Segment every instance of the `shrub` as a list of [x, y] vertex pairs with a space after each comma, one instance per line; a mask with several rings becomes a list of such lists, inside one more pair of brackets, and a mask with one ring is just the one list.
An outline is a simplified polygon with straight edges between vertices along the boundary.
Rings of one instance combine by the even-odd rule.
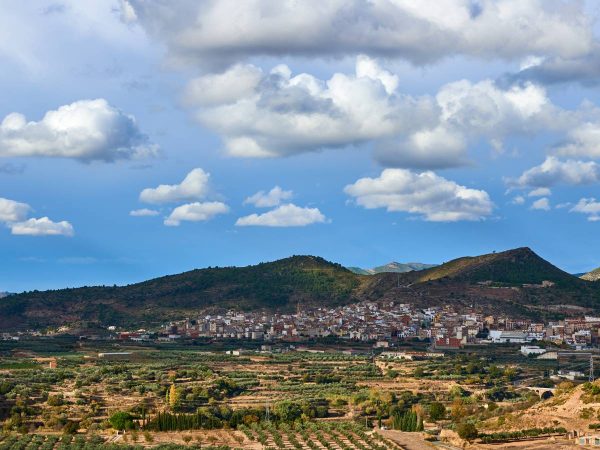
[[444, 418], [446, 414], [446, 409], [444, 405], [442, 403], [438, 402], [434, 402], [429, 405], [429, 416], [432, 421], [436, 421], [440, 420]]
[[470, 441], [476, 438], [479, 434], [477, 428], [472, 423], [464, 422], [457, 425], [456, 430], [460, 438], [465, 440]]

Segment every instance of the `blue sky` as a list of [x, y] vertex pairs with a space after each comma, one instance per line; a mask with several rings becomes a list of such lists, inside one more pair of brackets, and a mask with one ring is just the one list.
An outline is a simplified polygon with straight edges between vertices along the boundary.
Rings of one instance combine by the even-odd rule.
[[449, 0], [418, 9], [404, 0], [305, 2], [254, 0], [243, 3], [231, 0], [208, 1], [17, 1], [3, 5], [0, 17], [0, 215], [0, 292], [99, 284], [124, 284], [199, 267], [251, 264], [297, 254], [315, 254], [343, 264], [370, 267], [394, 260], [439, 263], [457, 257], [527, 245], [566, 271], [581, 272], [600, 266], [600, 109], [598, 105], [600, 58], [595, 2]]

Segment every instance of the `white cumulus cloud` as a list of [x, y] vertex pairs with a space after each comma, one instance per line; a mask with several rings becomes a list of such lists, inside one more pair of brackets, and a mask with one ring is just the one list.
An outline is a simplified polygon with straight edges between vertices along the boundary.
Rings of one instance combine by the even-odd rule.
[[[426, 95], [414, 96], [400, 92], [398, 77], [380, 66], [377, 61], [363, 55], [357, 58], [354, 74], [335, 73], [325, 81], [307, 73], [293, 74], [287, 66], [281, 64], [267, 73], [252, 65], [237, 65], [222, 73], [200, 76], [189, 84], [185, 98], [200, 123], [217, 132], [223, 139], [226, 152], [233, 156], [254, 158], [285, 156], [328, 148], [339, 148], [370, 142], [375, 144], [374, 157], [384, 165], [411, 168], [439, 168], [460, 166], [469, 162], [466, 153], [469, 143], [484, 138], [495, 148], [501, 147], [505, 136], [515, 134], [528, 135], [544, 130], [565, 130], [575, 123], [574, 113], [556, 107], [549, 99], [544, 88], [530, 83], [502, 88], [490, 79], [475, 83], [465, 80], [443, 85], [435, 97]], [[214, 90], [207, 87], [213, 83], [217, 84]]]
[[557, 148], [556, 153], [561, 156], [589, 158], [596, 159], [600, 159], [600, 123], [596, 122], [588, 122], [574, 128], [568, 132], [569, 142], [566, 144]]
[[543, 197], [550, 196], [552, 192], [549, 188], [541, 187], [533, 190], [528, 193], [528, 197]]
[[225, 204], [221, 202], [195, 202], [193, 203], [185, 204], [174, 208], [170, 215], [165, 219], [164, 224], [168, 226], [179, 226], [182, 221], [198, 222], [210, 220], [217, 215], [226, 213], [229, 211], [229, 207]]
[[572, 208], [571, 208], [570, 212], [575, 212], [584, 214], [588, 215], [588, 221], [600, 221], [600, 201], [598, 201], [594, 198], [583, 198]]
[[293, 196], [293, 192], [284, 190], [280, 186], [276, 186], [267, 192], [263, 191], [260, 191], [245, 199], [243, 204], [251, 204], [257, 207], [271, 207], [279, 205], [282, 201], [291, 199]]
[[534, 201], [531, 206], [531, 209], [536, 210], [540, 210], [549, 211], [551, 208], [549, 199], [545, 197], [543, 197]]
[[281, 205], [274, 209], [262, 214], [253, 214], [238, 218], [236, 222], [236, 226], [254, 226], [277, 227], [300, 227], [318, 223], [326, 223], [327, 219], [318, 208], [302, 207], [289, 203]]
[[31, 205], [4, 198], [0, 198], [0, 222], [5, 224], [11, 231], [13, 235], [49, 236], [53, 235], [74, 236], [74, 231], [73, 227], [68, 221], [54, 222], [47, 217], [37, 218], [27, 218], [32, 211]]
[[592, 21], [586, 16], [582, 3], [544, 0], [451, 0], [428, 2], [427, 7], [411, 0], [378, 1], [362, 0], [297, 1], [289, 0], [209, 0], [205, 1], [181, 0], [172, 5], [160, 0], [129, 0], [122, 5], [122, 17], [135, 18], [151, 36], [166, 44], [170, 58], [177, 63], [227, 64], [238, 60], [261, 56], [301, 56], [329, 58], [363, 53], [378, 56], [403, 58], [417, 64], [426, 64], [449, 56], [464, 55], [480, 58], [522, 59], [531, 55], [543, 55], [571, 58], [587, 54], [593, 46]]
[[142, 217], [155, 216], [159, 215], [159, 211], [151, 209], [145, 208], [141, 208], [143, 209], [138, 209], [130, 211], [129, 215], [135, 217]]
[[197, 200], [205, 197], [209, 191], [209, 184], [210, 174], [199, 168], [195, 168], [187, 174], [183, 181], [179, 184], [169, 185], [160, 185], [155, 188], [146, 188], [139, 194], [140, 201], [147, 203], [156, 204], [171, 203], [181, 201]]
[[72, 225], [68, 221], [54, 222], [47, 217], [38, 218], [31, 218], [22, 222], [8, 223], [12, 234], [17, 235], [44, 236], [55, 236], [59, 235], [71, 237], [74, 235], [74, 230]]
[[183, 95], [183, 100], [186, 104], [207, 106], [231, 103], [236, 101], [240, 98], [246, 97], [252, 95], [262, 78], [262, 71], [253, 65], [235, 65], [224, 73], [216, 74], [210, 74], [192, 79], [188, 83]]
[[[277, 157], [329, 148], [342, 147], [407, 132], [428, 123], [434, 123], [437, 116], [432, 99], [427, 97], [414, 98], [387, 91], [395, 88], [394, 75], [378, 67], [374, 60], [368, 63], [369, 69], [365, 69], [367, 59], [363, 58], [357, 61], [356, 73], [350, 75], [336, 73], [326, 82], [306, 73], [293, 76], [287, 66], [281, 65], [266, 73], [255, 67], [251, 70], [260, 72], [261, 76], [254, 89], [245, 90], [243, 95], [234, 100], [205, 107], [204, 101], [199, 101], [196, 116], [201, 123], [219, 133], [224, 141], [226, 150], [230, 155], [240, 157]], [[226, 72], [218, 76], [229, 82], [219, 88], [225, 92], [235, 91], [237, 87], [236, 79]], [[204, 75], [210, 82], [216, 75]], [[193, 95], [187, 105], [194, 106]], [[234, 67], [230, 71], [237, 72], [238, 68]]]
[[140, 158], [156, 154], [158, 147], [148, 141], [147, 136], [141, 133], [134, 118], [113, 107], [105, 99], [82, 100], [60, 107], [56, 110], [48, 111], [40, 121], [30, 121], [22, 114], [13, 112], [5, 117], [0, 124], [0, 157], [52, 157], [71, 158], [83, 161], [99, 160], [108, 162], [120, 159]]
[[511, 179], [507, 180], [508, 184], [517, 187], [549, 188], [553, 186], [561, 184], [574, 185], [580, 185], [591, 184], [600, 182], [600, 165], [592, 161], [566, 160], [561, 160], [552, 156], [548, 156], [543, 163], [528, 170], [515, 180]]
[[18, 202], [4, 198], [0, 198], [0, 222], [16, 222], [24, 220], [28, 215], [32, 208], [27, 204]]
[[357, 204], [368, 209], [384, 208], [391, 212], [400, 211], [418, 215], [428, 221], [447, 222], [466, 220], [480, 220], [491, 214], [494, 206], [488, 195], [485, 191], [465, 187], [437, 175], [430, 171], [418, 173], [403, 169], [384, 169], [378, 178], [362, 178], [344, 188], [345, 193], [354, 198]]
[[515, 196], [511, 201], [512, 204], [517, 205], [522, 205], [525, 203], [525, 199], [523, 196], [517, 195], [519, 196]]

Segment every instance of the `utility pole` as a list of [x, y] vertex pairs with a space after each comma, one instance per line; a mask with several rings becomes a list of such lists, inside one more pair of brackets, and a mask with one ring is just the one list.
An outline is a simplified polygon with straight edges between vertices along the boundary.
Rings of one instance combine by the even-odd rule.
[[266, 410], [265, 419], [268, 424], [270, 421], [270, 417], [269, 402], [267, 398], [266, 403]]

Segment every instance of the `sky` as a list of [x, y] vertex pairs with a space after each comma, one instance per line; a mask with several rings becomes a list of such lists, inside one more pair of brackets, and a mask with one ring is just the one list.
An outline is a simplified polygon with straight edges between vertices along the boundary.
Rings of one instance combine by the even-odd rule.
[[301, 254], [318, 255], [347, 266], [374, 267], [391, 261], [439, 263], [458, 257], [527, 246], [565, 271], [578, 274], [600, 266], [600, 47], [598, 2], [558, 0], [451, 0], [424, 2], [405, 0], [205, 0], [67, 0], [0, 3], [0, 292], [106, 284], [126, 284], [201, 267], [245, 265]]

